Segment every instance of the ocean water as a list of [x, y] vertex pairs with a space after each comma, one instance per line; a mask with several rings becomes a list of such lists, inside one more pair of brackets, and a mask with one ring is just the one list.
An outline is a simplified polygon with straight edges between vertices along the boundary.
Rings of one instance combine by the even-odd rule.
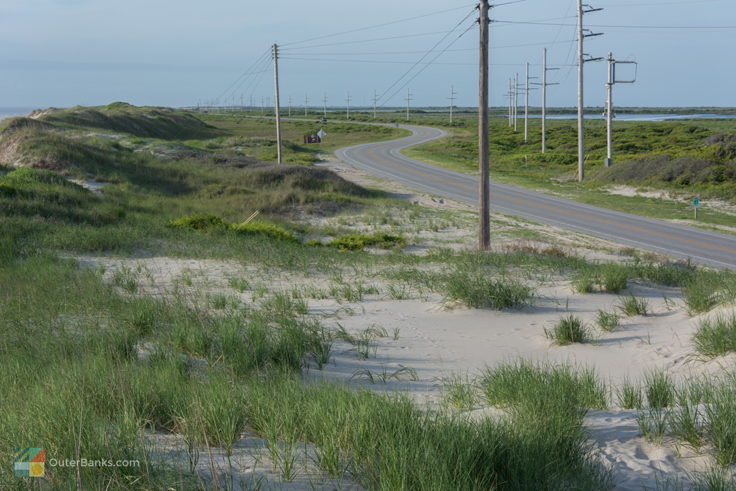
[[[731, 119], [736, 118], [736, 115], [702, 114], [660, 114], [652, 113], [630, 114], [622, 113], [615, 116], [614, 120], [619, 121], [662, 121], [684, 119]], [[565, 114], [563, 115], [547, 115], [548, 119], [577, 119], [577, 114]], [[605, 115], [592, 115], [586, 114], [585, 119], [605, 119]]]
[[20, 107], [0, 107], [0, 120], [10, 117], [17, 116], [23, 116], [28, 114], [36, 108]]

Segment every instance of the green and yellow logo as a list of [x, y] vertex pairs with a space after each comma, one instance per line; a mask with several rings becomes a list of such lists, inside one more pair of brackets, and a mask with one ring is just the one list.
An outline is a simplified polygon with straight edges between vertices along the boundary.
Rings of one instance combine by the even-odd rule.
[[45, 470], [45, 450], [42, 448], [16, 448], [14, 454], [14, 468], [16, 477], [43, 477]]

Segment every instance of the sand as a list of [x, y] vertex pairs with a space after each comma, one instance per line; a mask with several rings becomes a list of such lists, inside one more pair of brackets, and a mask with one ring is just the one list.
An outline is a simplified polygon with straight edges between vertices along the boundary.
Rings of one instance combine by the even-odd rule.
[[[368, 359], [360, 359], [347, 343], [336, 341], [331, 361], [322, 370], [310, 369], [307, 376], [374, 390], [405, 392], [421, 406], [435, 407], [442, 403], [443, 379], [453, 374], [475, 376], [486, 367], [520, 359], [557, 363], [569, 363], [594, 368], [601, 377], [615, 387], [625, 379], [640, 380], [651, 370], [664, 370], [676, 380], [736, 368], [736, 354], [707, 361], [696, 356], [692, 339], [699, 317], [690, 317], [684, 309], [681, 290], [634, 281], [619, 295], [600, 293], [574, 294], [567, 279], [552, 277], [537, 286], [537, 296], [532, 305], [519, 310], [497, 311], [467, 308], [447, 302], [440, 294], [428, 293], [397, 301], [387, 293], [389, 284], [377, 276], [362, 278], [345, 275], [345, 281], [361, 281], [378, 287], [379, 293], [365, 296], [361, 302], [338, 302], [333, 299], [309, 300], [309, 313], [327, 326], [341, 325], [353, 333], [380, 325], [389, 335], [375, 339], [375, 350]], [[112, 282], [116, 271], [124, 268], [136, 276], [139, 287], [135, 294], [165, 297], [181, 293], [194, 299], [222, 292], [248, 305], [258, 300], [251, 291], [238, 292], [227, 284], [230, 277], [244, 278], [254, 285], [263, 285], [272, 291], [286, 291], [303, 284], [328, 288], [332, 278], [285, 273], [270, 281], [257, 267], [236, 261], [202, 260], [161, 257], [121, 258], [88, 256], [76, 258], [83, 267], [104, 268], [103, 278]], [[652, 488], [666, 478], [676, 479], [687, 489], [690, 473], [705, 470], [711, 462], [707, 449], [699, 455], [669, 439], [657, 446], [640, 436], [635, 411], [618, 408], [614, 405], [606, 411], [589, 411], [584, 421], [602, 461], [613, 469], [618, 490]], [[235, 460], [234, 475], [244, 489], [257, 480], [265, 489], [358, 488], [348, 479], [335, 484], [310, 466], [310, 446], [306, 446], [302, 467], [293, 483], [283, 483], [264, 449], [265, 441], [244, 433], [230, 463], [219, 449], [211, 456], [201, 451], [196, 469], [200, 475], [221, 475]], [[595, 338], [591, 343], [556, 346], [543, 333], [561, 317], [573, 313], [591, 325], [598, 309], [612, 310], [625, 294], [647, 299], [650, 315], [624, 317], [615, 332], [595, 331]], [[552, 234], [547, 238], [575, 253], [602, 260], [625, 260], [615, 253], [615, 245], [542, 226]], [[465, 248], [472, 234], [466, 229], [463, 205], [393, 187], [391, 191], [418, 203], [461, 215], [449, 237]], [[175, 435], [147, 434], [146, 438], [156, 456], [186, 468], [188, 460], [183, 440]], [[417, 380], [401, 379], [372, 383], [363, 375], [366, 371], [392, 373], [406, 366], [416, 371]], [[345, 169], [340, 175], [361, 179], [373, 179]], [[468, 413], [493, 414], [492, 410], [479, 405]], [[537, 224], [518, 221], [509, 226], [539, 228]], [[528, 247], [549, 248], [550, 243], [527, 242]], [[495, 216], [496, 224], [510, 218]], [[518, 240], [505, 247], [525, 245]], [[729, 314], [733, 307], [719, 309]]]

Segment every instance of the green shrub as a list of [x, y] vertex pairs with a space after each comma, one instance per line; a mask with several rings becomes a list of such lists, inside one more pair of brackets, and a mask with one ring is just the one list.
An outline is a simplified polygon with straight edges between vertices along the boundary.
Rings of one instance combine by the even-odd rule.
[[394, 248], [399, 249], [406, 246], [407, 242], [405, 238], [401, 236], [396, 236], [380, 232], [369, 235], [361, 234], [351, 234], [338, 237], [332, 240], [328, 245], [343, 250], [357, 251], [372, 246], [384, 249], [389, 249]]
[[550, 339], [554, 340], [557, 345], [565, 345], [573, 343], [583, 343], [590, 340], [590, 335], [589, 330], [581, 319], [570, 314], [568, 317], [564, 317], [559, 320], [552, 329], [545, 329], [545, 335]]
[[169, 223], [169, 227], [204, 231], [211, 229], [228, 227], [228, 223], [219, 217], [211, 214], [204, 215], [187, 216], [174, 220]]
[[246, 235], [258, 235], [267, 237], [278, 240], [282, 240], [294, 242], [298, 241], [297, 237], [292, 233], [277, 225], [262, 221], [251, 221], [251, 222], [233, 225], [231, 227], [236, 233]]

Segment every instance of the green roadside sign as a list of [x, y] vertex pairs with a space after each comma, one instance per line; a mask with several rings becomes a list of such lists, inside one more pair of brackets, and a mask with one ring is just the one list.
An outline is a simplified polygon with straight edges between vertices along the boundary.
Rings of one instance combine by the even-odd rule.
[[693, 202], [693, 206], [696, 208], [700, 207], [699, 206], [699, 197], [694, 197]]

